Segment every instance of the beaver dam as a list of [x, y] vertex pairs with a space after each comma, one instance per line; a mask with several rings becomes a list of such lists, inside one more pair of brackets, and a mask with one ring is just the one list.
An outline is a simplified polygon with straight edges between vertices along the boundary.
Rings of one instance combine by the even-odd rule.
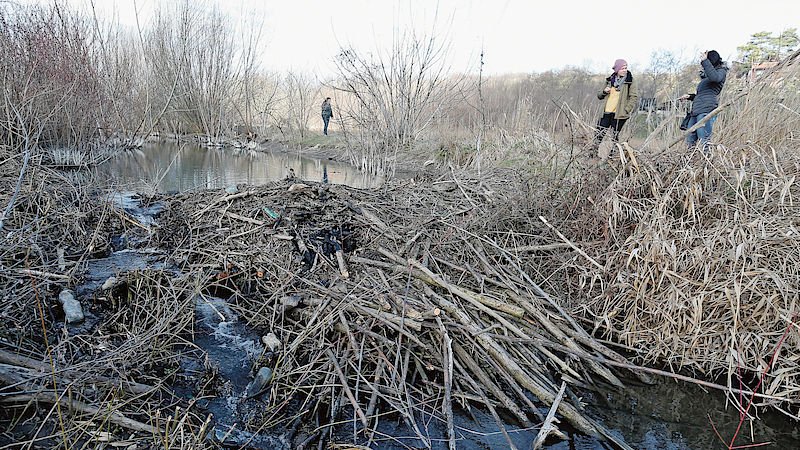
[[666, 360], [684, 371], [674, 377], [728, 393], [734, 420], [724, 424], [708, 415], [708, 445], [763, 443], [756, 414], [768, 405], [793, 417], [797, 407], [797, 335], [792, 317], [798, 295], [795, 271], [799, 259], [794, 176], [767, 155], [744, 162], [731, 152], [710, 159], [693, 153], [662, 161], [658, 172], [638, 161], [627, 146], [619, 159], [588, 172], [565, 203], [533, 192], [539, 187], [506, 171], [474, 176], [449, 170], [364, 190], [289, 178], [264, 185], [146, 197], [122, 197], [66, 183], [61, 173], [41, 167], [15, 195], [11, 189], [2, 197], [15, 206], [4, 222], [2, 254], [3, 319], [0, 325], [1, 440], [15, 448], [468, 448], [467, 418], [485, 417], [499, 436], [491, 446], [513, 448], [521, 429], [538, 445], [558, 447], [560, 440], [590, 435], [600, 447], [633, 448], [621, 431], [609, 429], [587, 408], [587, 399], [653, 383], [651, 376], [672, 373], [638, 365]]
[[[263, 53], [261, 20], [240, 20], [211, 5], [199, 8], [194, 2], [153, 2], [121, 21], [97, 2], [0, 2], [0, 60], [3, 92], [0, 110], [0, 449], [357, 449], [800, 448], [800, 337], [798, 327], [800, 255], [800, 49], [789, 50], [796, 30], [752, 35], [759, 55], [783, 57], [763, 71], [733, 64], [716, 108], [693, 127], [716, 120], [708, 148], [686, 148], [679, 124], [687, 105], [675, 100], [696, 87], [697, 60], [686, 66], [668, 48], [653, 53], [652, 67], [635, 70], [642, 99], [616, 142], [588, 155], [602, 107], [594, 94], [607, 75], [573, 67], [543, 73], [490, 75], [482, 57], [456, 72], [450, 52], [456, 49], [444, 32], [396, 28], [388, 48], [360, 49], [348, 44], [329, 53], [330, 76], [279, 70], [271, 52]], [[335, 112], [329, 136], [318, 129], [321, 99], [331, 94]], [[156, 142], [173, 146], [148, 155], [147, 145]]]

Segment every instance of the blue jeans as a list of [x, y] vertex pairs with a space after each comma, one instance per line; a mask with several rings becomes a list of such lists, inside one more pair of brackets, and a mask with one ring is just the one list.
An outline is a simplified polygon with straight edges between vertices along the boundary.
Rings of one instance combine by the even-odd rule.
[[[688, 147], [694, 146], [699, 141], [702, 148], [704, 148], [708, 142], [712, 133], [713, 125], [718, 116], [714, 116], [701, 127], [686, 136], [686, 142]], [[692, 116], [689, 121], [688, 127], [690, 128], [709, 114], [704, 113], [696, 116]]]
[[328, 125], [331, 117], [326, 115], [322, 115], [322, 117], [324, 124], [323, 134], [326, 135], [327, 135]]

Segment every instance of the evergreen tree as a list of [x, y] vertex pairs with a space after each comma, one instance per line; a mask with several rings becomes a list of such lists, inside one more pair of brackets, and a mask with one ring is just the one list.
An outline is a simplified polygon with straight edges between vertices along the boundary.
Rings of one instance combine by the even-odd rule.
[[765, 61], [777, 61], [796, 50], [800, 42], [800, 38], [797, 33], [797, 28], [789, 28], [776, 35], [765, 31], [754, 33], [747, 44], [737, 47], [739, 54], [739, 60], [747, 66], [750, 66]]

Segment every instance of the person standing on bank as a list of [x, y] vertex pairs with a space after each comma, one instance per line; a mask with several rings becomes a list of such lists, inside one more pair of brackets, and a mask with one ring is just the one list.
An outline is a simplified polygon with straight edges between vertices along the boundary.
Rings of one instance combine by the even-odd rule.
[[[701, 80], [697, 86], [695, 94], [685, 94], [679, 99], [692, 101], [692, 107], [687, 127], [690, 128], [707, 116], [712, 111], [719, 106], [719, 96], [726, 80], [728, 68], [716, 50], [704, 52], [700, 62], [702, 69], [700, 73]], [[708, 143], [716, 117], [716, 115], [707, 121], [703, 126], [688, 134], [686, 138], [687, 148], [699, 143], [703, 149]]]
[[620, 131], [637, 106], [638, 94], [632, 74], [628, 69], [627, 62], [623, 59], [617, 59], [612, 67], [613, 73], [606, 80], [605, 86], [597, 95], [599, 100], [605, 100], [603, 115], [600, 119], [593, 139], [592, 151], [596, 152], [606, 134], [610, 131], [612, 141], [616, 143]]
[[328, 126], [330, 119], [334, 117], [331, 104], [330, 102], [331, 98], [330, 97], [326, 97], [321, 106], [321, 113], [324, 124], [323, 134], [327, 135]]

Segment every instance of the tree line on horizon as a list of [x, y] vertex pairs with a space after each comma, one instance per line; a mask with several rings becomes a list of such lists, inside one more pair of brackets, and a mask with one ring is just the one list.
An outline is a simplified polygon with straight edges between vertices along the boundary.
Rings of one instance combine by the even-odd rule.
[[[337, 76], [324, 81], [304, 73], [277, 73], [259, 65], [256, 53], [262, 30], [256, 25], [241, 31], [218, 9], [197, 9], [187, 1], [158, 10], [150, 22], [133, 31], [57, 3], [25, 6], [5, 1], [0, 7], [0, 51], [5, 107], [0, 110], [0, 140], [9, 156], [26, 143], [36, 142], [36, 146], [81, 148], [110, 138], [125, 147], [155, 132], [204, 135], [210, 140], [245, 132], [302, 141], [318, 125], [319, 105], [325, 96], [334, 96], [339, 129], [355, 152], [350, 156], [355, 162], [378, 152], [389, 162], [391, 154], [413, 147], [418, 140], [454, 127], [464, 129], [479, 144], [489, 128], [515, 133], [555, 127], [548, 118], [565, 115], [566, 108], [589, 119], [599, 107], [594, 95], [606, 74], [597, 74], [578, 67], [540, 73], [486, 76], [453, 74], [448, 65], [449, 41], [411, 31], [399, 34], [390, 48], [368, 53], [345, 47], [333, 58]], [[640, 95], [660, 103], [672, 101], [696, 83], [696, 63], [683, 63], [673, 51], [654, 51], [649, 66], [638, 71]], [[743, 75], [754, 62], [779, 59], [799, 47], [796, 27], [777, 33], [759, 32], [739, 48], [739, 61], [732, 64], [735, 74]], [[382, 162], [370, 170], [386, 171]]]

